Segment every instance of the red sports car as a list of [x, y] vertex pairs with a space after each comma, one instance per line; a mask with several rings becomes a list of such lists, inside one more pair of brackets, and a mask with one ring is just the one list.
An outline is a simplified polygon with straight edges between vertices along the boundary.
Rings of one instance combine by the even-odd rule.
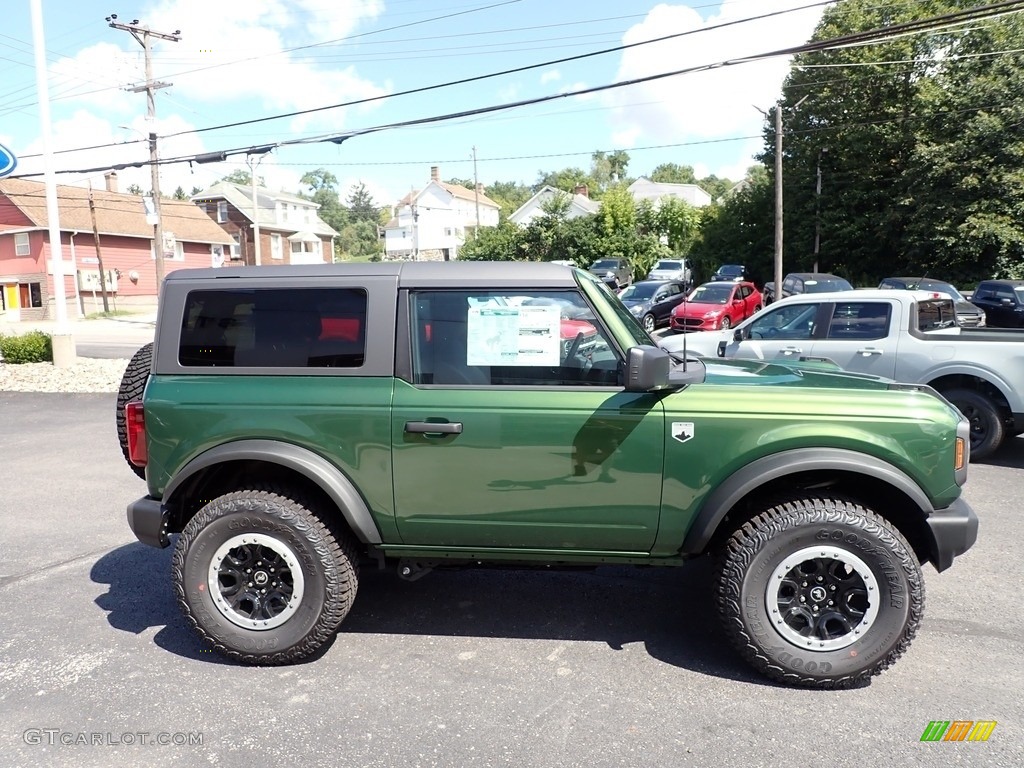
[[753, 282], [709, 282], [699, 286], [691, 292], [687, 299], [673, 310], [670, 322], [671, 329], [677, 331], [697, 331], [727, 329], [741, 322], [762, 308], [762, 295]]

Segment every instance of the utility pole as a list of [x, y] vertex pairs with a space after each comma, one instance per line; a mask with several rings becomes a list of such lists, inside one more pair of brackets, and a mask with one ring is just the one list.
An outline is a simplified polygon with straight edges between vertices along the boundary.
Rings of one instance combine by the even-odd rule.
[[130, 93], [145, 91], [147, 95], [147, 122], [150, 129], [148, 138], [150, 155], [151, 181], [155, 219], [154, 230], [154, 248], [157, 288], [158, 295], [162, 288], [164, 273], [164, 252], [159, 180], [157, 137], [155, 129], [155, 90], [170, 86], [169, 82], [153, 81], [151, 37], [177, 42], [181, 39], [180, 29], [170, 33], [163, 33], [152, 30], [135, 19], [130, 23], [117, 22], [117, 14], [112, 14], [105, 19], [110, 27], [130, 33], [144, 49], [146, 84], [129, 88]]
[[95, 207], [92, 188], [90, 183], [89, 190], [89, 206], [99, 271], [100, 286], [103, 302], [103, 310], [105, 314], [109, 314], [109, 309], [107, 293], [106, 278], [101, 252], [101, 246], [97, 223]]
[[254, 266], [261, 266], [261, 249], [259, 220], [258, 222], [259, 210], [257, 192], [257, 180], [256, 171], [260, 162], [262, 161], [262, 155], [257, 159], [252, 155], [247, 155], [246, 160], [250, 170], [251, 180], [251, 200], [253, 211], [253, 222], [252, 227], [253, 231], [254, 253]]
[[782, 154], [783, 150], [782, 137], [782, 118], [781, 101], [775, 105], [775, 201], [774, 222], [775, 226], [774, 249], [774, 300], [782, 299], [783, 261], [783, 171]]
[[816, 172], [815, 218], [814, 259], [813, 271], [818, 273], [819, 267], [820, 227], [820, 199], [822, 183], [821, 163], [823, 154], [827, 154], [828, 149], [823, 147], [819, 151]]
[[474, 174], [474, 184], [476, 215], [476, 228], [474, 234], [474, 240], [479, 237], [479, 230], [481, 225], [480, 218], [479, 189], [479, 185], [477, 173], [477, 161], [476, 148], [474, 144], [472, 151]]

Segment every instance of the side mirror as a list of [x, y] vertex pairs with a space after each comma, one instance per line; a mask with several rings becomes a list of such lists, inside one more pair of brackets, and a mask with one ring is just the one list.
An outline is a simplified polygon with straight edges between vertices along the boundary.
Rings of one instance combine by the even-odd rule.
[[678, 389], [688, 385], [704, 382], [706, 368], [699, 360], [690, 359], [672, 369], [671, 355], [662, 348], [646, 345], [640, 345], [629, 349], [627, 353], [625, 390], [631, 392], [652, 392], [669, 389]]
[[1000, 303], [1004, 306], [1014, 306], [1014, 303], [1012, 299], [1008, 298], [1001, 298]]
[[669, 354], [661, 348], [647, 345], [641, 345], [630, 348], [627, 353], [626, 378], [625, 387], [626, 391], [635, 392], [648, 392], [667, 388], [671, 361]]
[[733, 339], [735, 342], [739, 342], [743, 341], [744, 337], [742, 329], [735, 329], [733, 335]]

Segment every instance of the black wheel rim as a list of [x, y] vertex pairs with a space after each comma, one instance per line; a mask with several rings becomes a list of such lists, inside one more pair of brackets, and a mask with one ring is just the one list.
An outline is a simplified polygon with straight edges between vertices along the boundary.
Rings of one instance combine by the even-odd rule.
[[954, 403], [968, 421], [970, 428], [970, 441], [972, 450], [975, 450], [985, 443], [989, 435], [989, 430], [982, 410], [973, 405], [961, 403]]
[[280, 540], [261, 534], [250, 533], [233, 537], [220, 546], [211, 560], [208, 578], [208, 587], [215, 606], [224, 617], [240, 627], [259, 630], [272, 629], [288, 621], [298, 609], [304, 592], [304, 579], [296, 554]]
[[776, 631], [791, 644], [806, 650], [825, 652], [845, 648], [860, 639], [876, 621], [880, 604], [876, 579], [864, 561], [849, 551], [835, 547], [826, 546], [803, 549], [787, 557], [773, 572], [766, 590], [766, 606]]

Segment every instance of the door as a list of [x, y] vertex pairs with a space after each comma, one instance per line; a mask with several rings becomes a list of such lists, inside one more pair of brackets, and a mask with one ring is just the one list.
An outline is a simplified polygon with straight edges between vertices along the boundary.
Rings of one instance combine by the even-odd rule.
[[815, 357], [828, 358], [845, 370], [893, 378], [895, 374], [898, 337], [893, 331], [893, 325], [898, 319], [899, 305], [884, 301], [844, 301], [829, 305], [831, 310], [821, 338], [815, 339], [811, 348], [811, 354]]
[[750, 321], [737, 331], [742, 338], [738, 341], [732, 338], [725, 342], [724, 356], [728, 358], [758, 359], [768, 361], [792, 361], [811, 354], [814, 337], [826, 308], [819, 302], [775, 304], [759, 313]]
[[[664, 411], [658, 396], [625, 392], [621, 384], [621, 357], [580, 294], [569, 291], [548, 292], [528, 289], [507, 291], [508, 296], [464, 291], [412, 291], [408, 300], [410, 339], [408, 359], [400, 363], [393, 404], [392, 436], [396, 518], [403, 543], [413, 545], [647, 552], [655, 540], [659, 522], [665, 435]], [[562, 302], [576, 306], [574, 322], [592, 322], [599, 340], [585, 345], [561, 340]], [[515, 305], [510, 298], [555, 299], [551, 304]]]

